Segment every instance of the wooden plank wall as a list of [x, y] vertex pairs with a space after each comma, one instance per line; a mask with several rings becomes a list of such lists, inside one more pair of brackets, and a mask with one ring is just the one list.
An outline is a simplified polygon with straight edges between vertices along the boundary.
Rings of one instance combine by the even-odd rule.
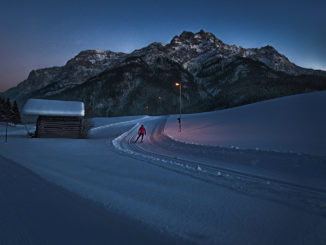
[[80, 117], [46, 116], [39, 116], [36, 126], [36, 131], [35, 136], [45, 138], [43, 137], [50, 138], [79, 138], [81, 137], [82, 125], [82, 118]]

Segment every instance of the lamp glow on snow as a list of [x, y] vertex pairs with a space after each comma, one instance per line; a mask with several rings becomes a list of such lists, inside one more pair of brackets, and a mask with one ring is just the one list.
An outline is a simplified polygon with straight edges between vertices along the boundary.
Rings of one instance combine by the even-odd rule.
[[181, 132], [181, 99], [182, 87], [181, 82], [175, 82], [175, 86], [179, 87], [179, 112], [180, 114], [178, 119], [179, 123], [179, 132]]

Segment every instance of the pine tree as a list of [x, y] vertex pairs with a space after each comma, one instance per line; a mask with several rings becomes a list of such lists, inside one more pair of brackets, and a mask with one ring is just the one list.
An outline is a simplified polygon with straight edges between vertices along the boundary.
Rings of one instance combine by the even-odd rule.
[[0, 98], [0, 121], [4, 121], [5, 113], [5, 101], [1, 96]]
[[15, 124], [21, 123], [21, 119], [17, 103], [15, 100], [14, 103], [12, 107], [13, 116], [12, 121]]
[[5, 121], [10, 122], [13, 115], [12, 110], [11, 111], [12, 107], [9, 99], [8, 98], [5, 104]]

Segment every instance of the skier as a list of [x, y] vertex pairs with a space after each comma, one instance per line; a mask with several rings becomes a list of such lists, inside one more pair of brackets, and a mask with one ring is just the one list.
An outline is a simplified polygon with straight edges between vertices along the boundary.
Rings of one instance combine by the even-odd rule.
[[141, 140], [141, 142], [143, 142], [143, 138], [145, 134], [146, 136], [146, 130], [144, 126], [145, 125], [141, 125], [141, 126], [138, 131], [138, 136], [135, 142], [133, 143], [136, 143], [140, 137], [142, 137]]

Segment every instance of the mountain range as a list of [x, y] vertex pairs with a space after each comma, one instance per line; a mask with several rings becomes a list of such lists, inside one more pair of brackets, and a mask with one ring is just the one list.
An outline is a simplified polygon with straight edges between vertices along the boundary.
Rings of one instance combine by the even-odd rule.
[[164, 44], [155, 42], [141, 49], [135, 50], [128, 54], [119, 52], [92, 50], [82, 51], [63, 66], [30, 71], [28, 78], [15, 87], [4, 92], [1, 96], [17, 101], [20, 108], [28, 98], [38, 98], [72, 100], [84, 101], [86, 107], [86, 111], [89, 116], [113, 116], [147, 114], [153, 115], [177, 113], [179, 106], [179, 90], [175, 85], [175, 81], [182, 84], [182, 112], [189, 113], [207, 111], [232, 107], [282, 96], [321, 90], [326, 90], [326, 71], [308, 69], [297, 66], [271, 46], [267, 46], [259, 48], [246, 48], [226, 44], [210, 33], [202, 30], [197, 33], [185, 31], [178, 36], [173, 37], [170, 43]]

